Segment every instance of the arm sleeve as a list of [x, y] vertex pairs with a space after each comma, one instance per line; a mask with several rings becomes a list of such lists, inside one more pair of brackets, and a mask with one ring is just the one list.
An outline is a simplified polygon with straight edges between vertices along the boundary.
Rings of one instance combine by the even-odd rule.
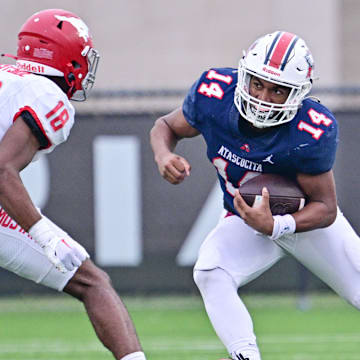
[[34, 118], [30, 111], [26, 110], [24, 110], [24, 111], [20, 113], [20, 115], [25, 122], [29, 127], [31, 130], [33, 134], [37, 139], [40, 145], [40, 149], [45, 149], [52, 145], [51, 144], [49, 140], [44, 134]]

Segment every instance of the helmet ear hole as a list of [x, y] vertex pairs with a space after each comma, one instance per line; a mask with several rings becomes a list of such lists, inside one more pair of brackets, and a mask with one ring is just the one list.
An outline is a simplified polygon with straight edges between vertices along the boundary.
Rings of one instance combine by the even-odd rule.
[[60, 21], [57, 26], [60, 30], [62, 29], [63, 21]]
[[71, 62], [72, 66], [73, 64], [74, 69], [78, 69], [81, 68], [81, 65], [77, 62], [74, 60], [72, 61]]

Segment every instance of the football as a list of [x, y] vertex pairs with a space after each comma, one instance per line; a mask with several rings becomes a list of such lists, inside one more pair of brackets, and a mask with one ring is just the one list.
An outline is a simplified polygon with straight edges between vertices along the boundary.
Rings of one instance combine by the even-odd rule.
[[262, 188], [265, 187], [268, 189], [270, 197], [270, 208], [273, 215], [278, 215], [291, 214], [303, 208], [306, 203], [306, 197], [305, 195], [295, 180], [276, 174], [260, 174], [250, 179], [240, 186], [239, 191], [246, 203], [250, 206], [256, 206], [257, 203], [261, 201]]

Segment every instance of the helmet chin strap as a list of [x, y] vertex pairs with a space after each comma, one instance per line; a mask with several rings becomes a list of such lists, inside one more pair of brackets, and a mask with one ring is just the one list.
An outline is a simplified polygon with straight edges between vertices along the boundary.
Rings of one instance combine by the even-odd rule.
[[72, 96], [76, 90], [75, 85], [75, 76], [72, 72], [68, 74], [66, 78], [66, 81], [69, 87], [69, 90], [67, 91], [67, 95], [70, 100]]

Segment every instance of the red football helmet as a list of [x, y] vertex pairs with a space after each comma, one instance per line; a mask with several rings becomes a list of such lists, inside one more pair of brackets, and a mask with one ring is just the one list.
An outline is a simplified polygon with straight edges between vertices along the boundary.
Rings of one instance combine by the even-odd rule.
[[39, 74], [64, 77], [70, 88], [67, 94], [68, 98], [77, 101], [84, 101], [87, 97], [88, 93], [94, 84], [99, 58], [99, 54], [93, 47], [92, 38], [88, 28], [84, 22], [76, 15], [70, 12], [59, 9], [48, 9], [36, 13], [29, 18], [21, 28], [18, 37], [18, 43], [17, 56], [15, 57], [17, 66], [23, 70]]

